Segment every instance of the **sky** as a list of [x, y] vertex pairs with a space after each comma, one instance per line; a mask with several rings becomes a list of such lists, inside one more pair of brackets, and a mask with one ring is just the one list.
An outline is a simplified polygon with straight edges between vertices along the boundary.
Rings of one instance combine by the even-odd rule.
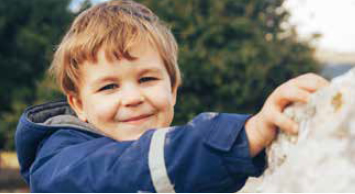
[[[84, 0], [72, 0], [70, 7], [71, 9], [75, 11], [79, 9], [80, 9], [80, 5], [83, 1], [84, 3]], [[106, 0], [92, 0], [90, 1], [94, 3], [98, 3], [106, 1], [108, 0]]]
[[291, 23], [297, 26], [297, 30], [301, 37], [306, 37], [313, 33], [319, 33], [323, 35], [317, 43], [316, 41], [316, 47], [323, 49], [331, 50], [337, 52], [355, 52], [355, 0], [286, 0], [284, 6], [291, 12], [290, 23]]

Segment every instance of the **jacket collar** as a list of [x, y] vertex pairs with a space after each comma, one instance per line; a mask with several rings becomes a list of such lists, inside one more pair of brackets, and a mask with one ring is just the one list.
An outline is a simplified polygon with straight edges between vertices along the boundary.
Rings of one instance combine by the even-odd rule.
[[76, 115], [69, 105], [66, 100], [60, 100], [30, 107], [25, 110], [25, 116], [28, 121], [34, 124], [43, 126], [52, 127], [69, 127], [98, 134], [103, 135], [98, 129], [91, 124], [81, 121]]

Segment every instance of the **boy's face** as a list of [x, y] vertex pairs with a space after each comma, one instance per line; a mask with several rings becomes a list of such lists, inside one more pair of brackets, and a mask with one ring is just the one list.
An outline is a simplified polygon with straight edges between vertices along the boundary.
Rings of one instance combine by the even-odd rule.
[[154, 128], [168, 127], [172, 122], [174, 114], [174, 107], [176, 99], [177, 88], [172, 88], [169, 75], [157, 50], [148, 43], [145, 42], [138, 45], [131, 50], [130, 54], [138, 59], [131, 61], [124, 59], [110, 63], [106, 58], [102, 48], [98, 54], [98, 62], [94, 64], [87, 62], [82, 65], [80, 69], [81, 83], [79, 86], [79, 98], [68, 94], [68, 101], [81, 120], [91, 123], [103, 133], [111, 138], [122, 141], [138, 139], [143, 133], [149, 129]]

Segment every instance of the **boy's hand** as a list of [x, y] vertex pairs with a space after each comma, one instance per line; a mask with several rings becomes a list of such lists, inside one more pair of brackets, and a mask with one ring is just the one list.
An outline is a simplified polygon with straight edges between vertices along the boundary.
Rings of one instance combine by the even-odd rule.
[[269, 96], [260, 112], [249, 119], [245, 125], [246, 131], [249, 141], [251, 156], [254, 156], [273, 141], [277, 132], [277, 128], [279, 128], [285, 132], [291, 134], [298, 134], [298, 127], [297, 123], [287, 117], [282, 113], [285, 107], [291, 103], [298, 102], [307, 103], [312, 93], [325, 86], [329, 85], [328, 81], [318, 75], [309, 73], [310, 74], [305, 74], [290, 80], [281, 85], [273, 91], [273, 93]]

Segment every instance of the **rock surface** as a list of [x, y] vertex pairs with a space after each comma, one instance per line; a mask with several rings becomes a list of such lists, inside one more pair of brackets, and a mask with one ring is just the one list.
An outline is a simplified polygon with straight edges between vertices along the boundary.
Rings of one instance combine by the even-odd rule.
[[355, 67], [347, 73], [332, 80], [330, 86], [322, 89], [314, 94], [308, 104], [296, 104], [286, 109], [284, 113], [295, 120], [300, 123], [300, 131], [298, 136], [291, 136], [281, 133], [278, 135], [277, 140], [267, 149], [268, 157], [269, 167], [263, 176], [261, 183], [255, 191], [262, 192], [355, 192]]

